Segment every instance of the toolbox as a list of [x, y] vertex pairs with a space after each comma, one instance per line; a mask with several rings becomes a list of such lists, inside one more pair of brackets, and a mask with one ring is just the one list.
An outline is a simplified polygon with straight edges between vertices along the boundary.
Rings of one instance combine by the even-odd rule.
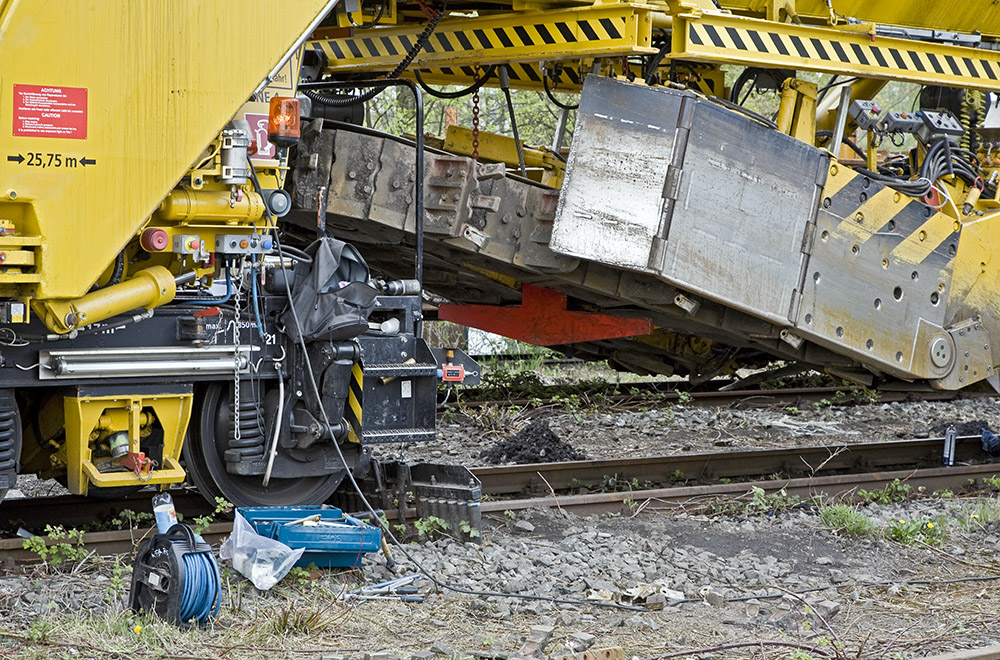
[[382, 534], [380, 529], [350, 516], [345, 516], [339, 508], [314, 505], [279, 507], [241, 507], [237, 510], [254, 528], [258, 534], [278, 541], [294, 549], [302, 548], [306, 550], [295, 565], [302, 567], [314, 564], [319, 567], [333, 567], [350, 568], [359, 566], [363, 554], [377, 551], [381, 548]]

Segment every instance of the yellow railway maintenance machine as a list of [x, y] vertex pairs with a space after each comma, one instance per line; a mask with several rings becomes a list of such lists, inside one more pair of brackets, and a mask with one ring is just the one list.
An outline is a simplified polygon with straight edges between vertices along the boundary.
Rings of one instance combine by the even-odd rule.
[[[454, 126], [428, 150], [424, 238], [429, 266], [424, 286], [455, 304], [440, 307], [440, 317], [602, 359], [641, 372], [686, 374], [694, 381], [779, 359], [865, 383], [955, 389], [1000, 385], [996, 370], [1000, 355], [1000, 265], [994, 263], [1000, 204], [1000, 17], [991, 2], [863, 2], [856, 0], [673, 0], [647, 3], [514, 0], [510, 3], [356, 1], [341, 5], [306, 45], [304, 93], [318, 118], [337, 103], [335, 82], [394, 75], [417, 81], [427, 94], [450, 92], [449, 104], [468, 103], [482, 85], [542, 91], [576, 116], [570, 151], [521, 144], [517, 139]], [[292, 222], [315, 223], [319, 187], [331, 190], [325, 210], [330, 228], [379, 244], [371, 264], [389, 272], [413, 250], [412, 202], [395, 190], [413, 156], [412, 142], [316, 118], [294, 161]], [[919, 92], [894, 107], [874, 99], [889, 81], [908, 84]]]
[[298, 104], [294, 97], [302, 44], [334, 6], [335, 0], [80, 2], [0, 0], [0, 500], [20, 471], [62, 479], [72, 493], [112, 496], [137, 487], [193, 481], [207, 497], [220, 495], [237, 504], [291, 504], [324, 501], [352, 468], [362, 477], [370, 461], [362, 442], [422, 440], [433, 436], [437, 362], [415, 331], [420, 312], [419, 289], [413, 282], [374, 282], [362, 257], [350, 246], [326, 237], [305, 250], [277, 245], [277, 224], [289, 209], [285, 158], [299, 136]]

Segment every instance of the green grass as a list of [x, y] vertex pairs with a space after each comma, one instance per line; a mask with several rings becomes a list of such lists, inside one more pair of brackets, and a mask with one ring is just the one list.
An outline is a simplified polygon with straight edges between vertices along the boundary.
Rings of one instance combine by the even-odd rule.
[[836, 504], [822, 507], [819, 512], [820, 518], [823, 524], [831, 528], [837, 533], [857, 538], [874, 536], [877, 532], [877, 527], [867, 516], [855, 507], [845, 504]]

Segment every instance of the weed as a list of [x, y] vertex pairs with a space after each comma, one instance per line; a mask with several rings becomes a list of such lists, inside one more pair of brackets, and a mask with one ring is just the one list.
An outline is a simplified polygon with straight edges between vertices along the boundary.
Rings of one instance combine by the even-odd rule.
[[801, 499], [797, 496], [789, 496], [784, 488], [774, 493], [769, 494], [763, 489], [754, 485], [751, 490], [752, 494], [752, 499], [746, 506], [747, 512], [760, 514], [769, 513], [774, 513], [787, 510], [801, 503]]
[[208, 530], [210, 525], [218, 515], [231, 512], [235, 508], [233, 504], [222, 497], [215, 497], [216, 505], [212, 513], [205, 516], [197, 517], [193, 519], [194, 524], [193, 527], [194, 532], [200, 534]]
[[692, 402], [694, 398], [691, 394], [685, 391], [681, 390], [675, 390], [678, 405], [685, 406]]
[[432, 536], [438, 533], [446, 531], [450, 529], [450, 524], [446, 521], [435, 516], [427, 516], [429, 517], [417, 519], [413, 524], [420, 537], [427, 536]]
[[83, 531], [78, 529], [71, 529], [67, 530], [61, 526], [45, 525], [45, 536], [37, 535], [24, 540], [22, 544], [23, 549], [36, 553], [48, 566], [56, 567], [66, 563], [74, 563], [82, 561], [88, 554], [83, 545]]
[[471, 538], [475, 538], [480, 537], [480, 532], [477, 528], [473, 527], [469, 521], [463, 520], [459, 522], [459, 530], [466, 535]]
[[683, 482], [686, 478], [684, 473], [681, 469], [677, 469], [667, 476], [670, 483], [678, 483]]
[[911, 490], [910, 485], [899, 480], [895, 479], [891, 484], [887, 484], [882, 490], [871, 491], [867, 490], [859, 490], [856, 497], [865, 504], [874, 503], [882, 505], [905, 501], [909, 497]]
[[822, 507], [819, 512], [821, 521], [827, 526], [832, 528], [835, 532], [840, 533], [853, 537], [868, 537], [875, 534], [876, 528], [873, 522], [856, 508], [846, 504], [836, 504], [831, 506]]
[[320, 608], [313, 605], [305, 607], [300, 603], [293, 602], [268, 617], [268, 625], [274, 633], [280, 635], [304, 634], [313, 633], [328, 628], [334, 623], [333, 618], [328, 614], [330, 605]]
[[152, 520], [154, 517], [152, 513], [146, 512], [136, 512], [129, 509], [125, 509], [109, 520], [108, 525], [114, 529], [130, 529], [138, 526], [145, 522]]
[[991, 486], [992, 488], [1000, 490], [1000, 477], [994, 476], [984, 478], [983, 481], [986, 485]]
[[930, 520], [913, 520], [909, 521], [902, 519], [893, 521], [885, 531], [884, 536], [888, 539], [904, 545], [913, 545], [919, 541], [932, 545], [938, 545], [945, 538], [945, 521], [941, 516]]
[[516, 515], [514, 511], [510, 510], [505, 510], [503, 513], [506, 523], [507, 524], [511, 524], [516, 520]]

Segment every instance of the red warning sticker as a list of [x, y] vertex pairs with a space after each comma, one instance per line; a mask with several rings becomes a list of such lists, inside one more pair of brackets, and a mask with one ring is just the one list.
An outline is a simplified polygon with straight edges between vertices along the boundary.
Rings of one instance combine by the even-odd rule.
[[14, 85], [13, 102], [13, 135], [22, 136], [85, 139], [87, 135], [87, 88], [28, 85]]

